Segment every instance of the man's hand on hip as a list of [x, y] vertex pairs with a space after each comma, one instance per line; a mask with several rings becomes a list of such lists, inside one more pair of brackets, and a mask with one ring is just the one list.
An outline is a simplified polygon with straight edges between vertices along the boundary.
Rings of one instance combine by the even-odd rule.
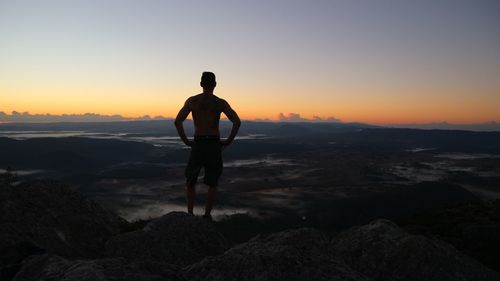
[[191, 140], [188, 140], [184, 142], [185, 144], [186, 145], [190, 147], [192, 147], [193, 146], [195, 142]]
[[225, 139], [226, 140], [221, 140], [220, 143], [223, 148], [224, 148], [230, 145], [232, 142], [231, 140]]

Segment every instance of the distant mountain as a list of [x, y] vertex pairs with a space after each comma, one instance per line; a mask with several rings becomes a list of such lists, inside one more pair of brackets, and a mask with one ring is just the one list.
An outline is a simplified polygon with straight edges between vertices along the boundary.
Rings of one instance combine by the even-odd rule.
[[457, 130], [478, 131], [500, 131], [500, 123], [493, 121], [490, 122], [473, 124], [452, 124], [445, 122], [432, 123], [424, 124], [390, 124], [386, 127], [401, 128], [427, 129]]
[[[138, 134], [161, 135], [168, 135], [172, 136], [177, 135], [175, 127], [172, 120], [143, 120], [139, 121], [94, 122], [69, 122], [47, 123], [6, 123], [0, 124], [0, 132], [4, 131], [81, 131], [101, 133], [119, 133]], [[337, 129], [348, 129], [371, 128], [378, 127], [373, 125], [358, 123], [324, 122], [273, 122], [251, 121], [244, 121], [240, 131], [240, 135], [253, 134], [263, 134], [275, 136], [281, 134], [286, 136], [309, 133], [322, 133]], [[221, 120], [220, 124], [223, 135], [228, 133], [231, 127], [231, 123], [226, 120]], [[193, 131], [193, 125], [191, 120], [187, 120], [184, 124], [188, 134]]]
[[[432, 130], [436, 129], [443, 130], [488, 131], [500, 131], [500, 124], [494, 121], [485, 123], [471, 124], [451, 124], [446, 122], [422, 124], [399, 124], [373, 125], [365, 123], [353, 122], [297, 122], [285, 121], [281, 122], [261, 121], [244, 120], [240, 131], [240, 135], [252, 134], [281, 135], [287, 136], [330, 132], [333, 130], [351, 130], [369, 128], [400, 128]], [[177, 135], [173, 120], [167, 119], [159, 120], [145, 120], [123, 121], [97, 122], [65, 122], [43, 123], [0, 123], [0, 132], [11, 131], [80, 131], [100, 133], [124, 133], [133, 134], [166, 135], [173, 136]], [[220, 124], [223, 135], [228, 133], [231, 127], [231, 123], [226, 120], [221, 120]], [[193, 131], [192, 120], [187, 120], [184, 124], [188, 133]]]
[[116, 164], [125, 161], [131, 161], [144, 159], [154, 146], [148, 144], [137, 142], [130, 142], [111, 139], [97, 139], [76, 137], [62, 138], [36, 138], [24, 140], [17, 140], [0, 137], [0, 149], [2, 153], [0, 160], [0, 167], [4, 167], [11, 166], [17, 169], [80, 169], [91, 170], [98, 169], [111, 164]]
[[369, 145], [376, 147], [416, 147], [428, 147], [437, 148], [443, 151], [470, 151], [490, 153], [500, 153], [500, 132], [482, 132], [458, 130], [450, 130], [434, 129], [430, 130], [401, 128], [376, 128], [372, 129], [364, 129], [358, 132], [341, 134], [338, 138], [339, 141], [362, 144], [363, 146]]

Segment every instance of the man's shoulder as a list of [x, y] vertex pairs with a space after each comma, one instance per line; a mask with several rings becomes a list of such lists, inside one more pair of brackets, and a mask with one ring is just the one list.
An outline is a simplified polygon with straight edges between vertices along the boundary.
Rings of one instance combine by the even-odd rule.
[[189, 97], [187, 100], [192, 100], [200, 98], [203, 94], [201, 93], [199, 94], [197, 94]]
[[224, 111], [229, 105], [227, 101], [213, 94], [212, 94], [208, 96], [202, 93], [189, 97], [186, 102], [189, 106], [193, 106], [195, 108], [199, 106], [200, 104], [208, 102], [213, 107], [217, 108], [217, 110]]
[[227, 104], [227, 101], [224, 99], [214, 95], [214, 96], [217, 100], [219, 103], [225, 105], [223, 104]]
[[[201, 93], [200, 94], [194, 95], [188, 98], [188, 101], [193, 100], [193, 101], [196, 100], [202, 99], [204, 97], [208, 97], [205, 94]], [[208, 96], [209, 98], [217, 101], [221, 103], [227, 103], [227, 101], [222, 98], [219, 97], [214, 94], [210, 94], [212, 95]]]
[[222, 104], [226, 103], [228, 102], [224, 99], [216, 96], [217, 100]]
[[195, 102], [200, 99], [202, 94], [196, 94], [198, 95], [189, 96], [191, 97], [187, 98], [186, 102], [187, 104], [191, 104], [191, 103]]

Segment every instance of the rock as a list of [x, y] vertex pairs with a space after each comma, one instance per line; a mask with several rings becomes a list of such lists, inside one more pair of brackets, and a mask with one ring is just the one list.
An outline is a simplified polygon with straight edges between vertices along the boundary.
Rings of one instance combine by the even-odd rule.
[[394, 281], [424, 281], [428, 280], [451, 281], [463, 281], [500, 280], [500, 275], [460, 252], [447, 243], [437, 240], [433, 240], [417, 235], [410, 235], [388, 220], [377, 220], [366, 225], [353, 228], [342, 233], [332, 241], [333, 254], [342, 259], [353, 269], [371, 277], [375, 280]]
[[41, 249], [29, 242], [24, 241], [16, 242], [14, 238], [8, 236], [9, 234], [6, 231], [0, 232], [0, 241], [2, 241], [2, 247], [0, 250], [0, 281], [11, 280], [17, 272], [22, 266], [22, 261], [27, 257], [33, 255], [44, 254], [45, 250]]
[[207, 256], [220, 254], [228, 248], [228, 244], [223, 236], [218, 232], [213, 224], [201, 218], [181, 212], [172, 212], [150, 222], [141, 230], [121, 234], [110, 239], [106, 245], [106, 252], [109, 257], [124, 257], [131, 260], [147, 260], [160, 261], [183, 266], [191, 264], [200, 260]]
[[171, 265], [159, 263], [130, 263], [122, 258], [117, 258], [90, 260], [76, 260], [70, 261], [58, 256], [50, 255], [45, 255], [41, 256], [36, 256], [28, 259], [23, 267], [14, 278], [13, 281], [56, 281], [60, 280], [69, 281], [105, 281], [109, 280], [118, 281], [159, 281], [182, 280], [178, 273], [178, 268]]
[[120, 224], [127, 223], [123, 219], [105, 210], [95, 203], [87, 199], [59, 182], [44, 180], [38, 180], [23, 183], [17, 186], [7, 185], [0, 186], [0, 228], [2, 232], [0, 236], [0, 250], [21, 243], [28, 243], [52, 253], [66, 257], [98, 257], [102, 255], [104, 244], [111, 236], [120, 233]]
[[482, 201], [474, 203], [456, 205], [444, 208], [439, 208], [424, 212], [419, 213], [398, 222], [408, 233], [423, 235], [429, 237], [433, 237], [451, 244], [457, 249], [475, 259], [494, 270], [500, 273], [500, 217], [498, 214], [500, 204], [500, 200], [496, 200], [491, 202], [486, 201]]
[[207, 258], [184, 269], [184, 275], [186, 279], [191, 281], [200, 280], [209, 280], [227, 281], [237, 280], [241, 281], [250, 280], [286, 280], [290, 281], [297, 280], [313, 280], [317, 281], [326, 280], [348, 280], [352, 281], [363, 280], [372, 280], [352, 270], [343, 262], [332, 257], [328, 248], [328, 237], [317, 230], [304, 228], [295, 230], [289, 230], [266, 236], [258, 236], [245, 243], [235, 246], [221, 255]]

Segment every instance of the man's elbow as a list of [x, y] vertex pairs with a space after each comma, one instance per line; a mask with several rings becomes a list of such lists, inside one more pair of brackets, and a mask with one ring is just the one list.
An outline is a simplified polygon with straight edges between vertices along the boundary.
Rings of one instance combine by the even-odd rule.
[[180, 119], [175, 119], [174, 124], [176, 127], [181, 126], [183, 122], [184, 121], [178, 120]]
[[234, 126], [239, 127], [241, 126], [241, 120], [239, 119], [235, 120], [234, 119], [233, 124]]

